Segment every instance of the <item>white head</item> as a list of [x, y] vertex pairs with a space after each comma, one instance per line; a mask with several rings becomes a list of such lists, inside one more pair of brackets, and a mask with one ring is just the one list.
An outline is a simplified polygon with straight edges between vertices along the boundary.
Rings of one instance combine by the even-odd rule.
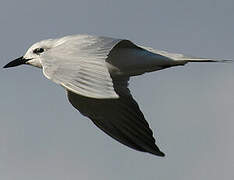
[[37, 67], [42, 68], [41, 62], [40, 60], [40, 56], [44, 54], [47, 51], [54, 47], [56, 43], [55, 42], [57, 41], [50, 39], [46, 40], [44, 40], [36, 43], [31, 46], [27, 51], [23, 57], [23, 59], [28, 60], [24, 63]]
[[66, 38], [62, 38], [58, 39], [50, 39], [41, 41], [34, 44], [29, 48], [25, 54], [25, 55], [10, 62], [6, 65], [5, 64], [4, 68], [12, 67], [24, 64], [28, 64], [37, 67], [42, 68], [42, 65], [40, 60], [40, 56], [41, 56], [47, 51], [48, 51], [53, 48], [63, 43], [68, 39]]

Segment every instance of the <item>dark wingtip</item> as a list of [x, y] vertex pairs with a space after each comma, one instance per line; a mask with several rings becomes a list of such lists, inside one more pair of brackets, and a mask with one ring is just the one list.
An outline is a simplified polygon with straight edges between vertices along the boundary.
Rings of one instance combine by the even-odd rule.
[[165, 157], [165, 154], [163, 152], [159, 151], [152, 153], [157, 156], [164, 157]]
[[160, 151], [159, 156], [164, 157], [165, 157], [165, 153], [164, 153]]

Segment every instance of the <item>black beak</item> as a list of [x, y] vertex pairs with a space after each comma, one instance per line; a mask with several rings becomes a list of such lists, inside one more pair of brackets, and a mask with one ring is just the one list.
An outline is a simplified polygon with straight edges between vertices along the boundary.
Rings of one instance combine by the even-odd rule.
[[3, 67], [3, 68], [7, 68], [17, 66], [24, 64], [28, 61], [28, 59], [24, 59], [23, 56], [21, 57], [16, 59], [10, 62]]

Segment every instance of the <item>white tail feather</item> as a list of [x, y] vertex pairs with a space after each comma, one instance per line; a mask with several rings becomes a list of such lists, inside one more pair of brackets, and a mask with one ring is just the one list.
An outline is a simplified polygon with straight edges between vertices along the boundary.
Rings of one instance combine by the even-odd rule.
[[187, 56], [183, 54], [175, 53], [170, 53], [166, 51], [159, 50], [148, 47], [145, 47], [141, 46], [141, 48], [143, 48], [153, 53], [158, 54], [159, 54], [166, 57], [176, 61], [180, 61], [184, 63], [185, 64], [189, 62], [212, 62], [225, 63], [229, 63], [234, 62], [233, 60], [216, 59], [207, 58], [203, 58], [197, 57]]
[[233, 60], [229, 60], [217, 59], [213, 59], [199, 58], [189, 58], [187, 59], [183, 59], [184, 61], [189, 62], [212, 62], [225, 63], [229, 63], [233, 62]]

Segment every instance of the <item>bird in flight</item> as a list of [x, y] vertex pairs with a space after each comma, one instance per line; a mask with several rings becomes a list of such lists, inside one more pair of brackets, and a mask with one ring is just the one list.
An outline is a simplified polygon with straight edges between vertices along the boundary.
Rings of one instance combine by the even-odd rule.
[[133, 98], [128, 87], [128, 82], [131, 76], [137, 76], [149, 72], [151, 72], [175, 66], [182, 66], [190, 62], [225, 62], [228, 60], [219, 60], [204, 58], [191, 57], [180, 54], [171, 53], [137, 45], [129, 40], [95, 36], [91, 35], [72, 35], [56, 39], [50, 39], [41, 41], [34, 44], [28, 49], [25, 55], [10, 62], [3, 67], [7, 68], [25, 64], [31, 65], [42, 69], [45, 76], [54, 82], [63, 86], [66, 90], [69, 102], [83, 115], [91, 119], [93, 123], [107, 134], [121, 143], [139, 151], [146, 152], [159, 156], [166, 156], [157, 146], [151, 129], [137, 103]]

